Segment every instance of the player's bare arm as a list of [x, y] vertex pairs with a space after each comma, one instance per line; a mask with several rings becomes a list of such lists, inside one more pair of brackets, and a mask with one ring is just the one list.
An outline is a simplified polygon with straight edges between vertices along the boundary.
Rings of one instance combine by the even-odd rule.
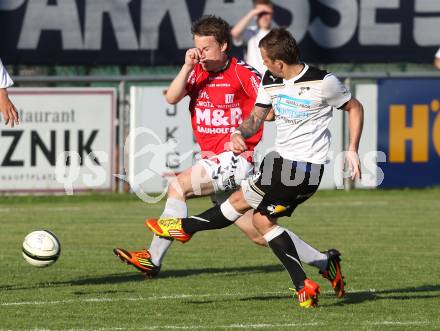
[[14, 124], [17, 125], [19, 124], [19, 118], [18, 113], [14, 105], [10, 100], [8, 96], [7, 90], [4, 88], [0, 88], [0, 111], [5, 121], [6, 126], [7, 125], [9, 124], [12, 129], [14, 126]]
[[187, 81], [194, 67], [199, 62], [200, 56], [201, 58], [200, 51], [196, 48], [192, 48], [187, 50], [185, 57], [185, 62], [182, 67], [178, 74], [172, 82], [167, 90], [166, 96], [166, 101], [171, 104], [176, 104], [185, 97], [186, 93], [187, 93], [186, 88]]
[[260, 107], [255, 105], [249, 117], [239, 126], [238, 130], [245, 139], [252, 137], [258, 130], [266, 118], [272, 108], [271, 107], [267, 108]]
[[239, 126], [237, 130], [237, 134], [231, 134], [231, 148], [233, 152], [239, 154], [247, 150], [247, 146], [245, 142], [245, 139], [252, 137], [258, 130], [266, 118], [272, 108], [263, 108], [255, 105], [249, 117]]
[[359, 144], [363, 126], [363, 106], [356, 98], [352, 98], [341, 108], [349, 113], [349, 143], [348, 150], [346, 154], [346, 157], [351, 175], [351, 179], [361, 179], [361, 171], [360, 162], [359, 158], [358, 153]]
[[271, 108], [267, 115], [265, 119], [265, 121], [274, 121], [275, 119], [275, 114], [273, 108]]

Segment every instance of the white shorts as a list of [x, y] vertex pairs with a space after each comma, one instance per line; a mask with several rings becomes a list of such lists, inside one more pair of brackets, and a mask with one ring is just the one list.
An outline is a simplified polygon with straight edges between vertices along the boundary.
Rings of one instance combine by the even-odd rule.
[[220, 203], [226, 200], [233, 191], [240, 187], [241, 182], [250, 176], [253, 172], [253, 165], [243, 157], [235, 155], [232, 151], [228, 151], [212, 157], [208, 159], [202, 159], [197, 162], [202, 165], [207, 173], [213, 184], [215, 192], [215, 199], [213, 199], [216, 203]]

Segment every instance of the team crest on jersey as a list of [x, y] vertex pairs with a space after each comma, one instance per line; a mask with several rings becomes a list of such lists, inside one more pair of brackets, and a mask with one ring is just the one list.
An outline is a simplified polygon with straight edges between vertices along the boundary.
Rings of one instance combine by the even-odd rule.
[[267, 208], [267, 209], [271, 216], [272, 215], [276, 215], [280, 213], [285, 211], [289, 206], [277, 205], [269, 205]]
[[230, 104], [234, 102], [234, 94], [225, 94], [225, 104]]
[[300, 87], [300, 92], [299, 90], [298, 95], [302, 95], [305, 91], [306, 92], [310, 90], [310, 87], [306, 86], [308, 87]]
[[260, 171], [256, 172], [256, 173], [252, 175], [251, 179], [253, 182], [257, 182], [262, 173], [260, 172], [262, 171]]

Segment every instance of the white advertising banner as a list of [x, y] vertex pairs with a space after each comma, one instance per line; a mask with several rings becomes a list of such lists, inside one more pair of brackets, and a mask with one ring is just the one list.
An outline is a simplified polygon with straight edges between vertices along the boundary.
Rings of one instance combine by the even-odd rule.
[[0, 126], [0, 192], [64, 192], [71, 194], [75, 191], [89, 190], [102, 191], [112, 190], [114, 167], [115, 133], [114, 123], [116, 107], [116, 91], [112, 88], [17, 88], [9, 90], [10, 97], [17, 109], [20, 117], [20, 125], [13, 127]]
[[[132, 87], [130, 92], [131, 96], [130, 132], [126, 144], [126, 160], [128, 159], [126, 166], [132, 190], [138, 193], [164, 193], [167, 183], [167, 178], [190, 167], [197, 158], [200, 149], [194, 141], [191, 124], [190, 114], [188, 110], [189, 98], [185, 98], [178, 104], [174, 106], [167, 103], [163, 94], [165, 87]], [[343, 134], [343, 110], [335, 110], [334, 117], [329, 129], [332, 133], [332, 143], [329, 158], [320, 188], [330, 189], [343, 184], [342, 175], [342, 166], [335, 167], [335, 163], [344, 161], [339, 156], [342, 150]], [[256, 163], [258, 164], [267, 152], [273, 149], [276, 133], [274, 122], [266, 122], [264, 131], [263, 139], [256, 149], [257, 153]]]
[[354, 184], [358, 188], [375, 188], [383, 181], [383, 173], [380, 167], [380, 163], [386, 161], [386, 155], [382, 152], [378, 151], [378, 88], [377, 84], [370, 83], [372, 84], [358, 84], [356, 87], [356, 97], [364, 105], [364, 123], [362, 136], [359, 148], [359, 154], [361, 162], [362, 172], [362, 179]]
[[130, 132], [125, 143], [126, 153], [126, 161], [128, 151], [128, 163], [125, 167], [129, 175], [129, 181], [134, 192], [152, 193], [163, 192], [167, 185], [167, 178], [190, 167], [198, 156], [199, 148], [193, 138], [190, 115], [188, 110], [189, 98], [185, 98], [177, 105], [171, 105], [166, 102], [164, 95], [164, 87], [132, 87], [130, 91]]

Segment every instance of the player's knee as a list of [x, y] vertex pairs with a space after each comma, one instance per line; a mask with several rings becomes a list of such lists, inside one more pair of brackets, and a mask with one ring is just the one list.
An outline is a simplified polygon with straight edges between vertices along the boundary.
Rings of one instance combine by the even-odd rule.
[[234, 208], [236, 211], [244, 213], [246, 211], [250, 209], [250, 207], [243, 195], [241, 190], [239, 189], [231, 195], [228, 199], [230, 203]]
[[253, 243], [259, 246], [267, 246], [267, 243], [263, 236], [259, 235], [255, 235], [257, 236], [254, 236], [250, 238]]
[[258, 232], [262, 235], [263, 235], [269, 231], [276, 223], [276, 219], [273, 219], [263, 215], [259, 213], [255, 213], [253, 219], [253, 225]]
[[254, 218], [252, 221], [254, 227], [258, 232], [259, 234], [264, 233], [264, 228], [259, 220]]
[[186, 191], [184, 186], [182, 180], [180, 180], [178, 176], [172, 180], [168, 186], [167, 195], [168, 197], [172, 198], [181, 199], [185, 199], [189, 198], [190, 193], [187, 189]]

